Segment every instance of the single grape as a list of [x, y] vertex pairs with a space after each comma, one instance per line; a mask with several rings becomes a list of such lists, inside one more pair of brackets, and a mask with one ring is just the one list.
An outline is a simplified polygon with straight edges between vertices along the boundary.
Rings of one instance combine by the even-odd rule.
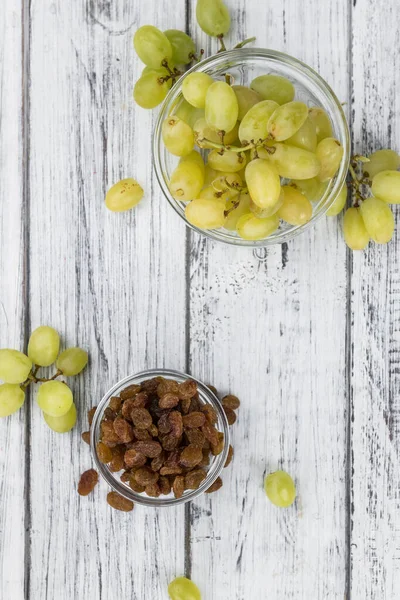
[[287, 78], [277, 75], [268, 74], [256, 77], [251, 83], [250, 87], [254, 90], [265, 100], [272, 100], [281, 105], [291, 102], [294, 98], [295, 94], [295, 90], [293, 85]]
[[227, 192], [221, 192], [220, 190], [216, 190], [211, 184], [210, 186], [204, 187], [201, 191], [199, 195], [200, 200], [201, 199], [206, 199], [216, 201], [216, 200], [220, 200], [223, 204], [225, 207], [225, 203], [228, 201]]
[[239, 171], [246, 165], [246, 157], [244, 152], [239, 152], [241, 153], [225, 150], [221, 155], [218, 150], [214, 150], [209, 153], [208, 158], [208, 164], [214, 169], [218, 171], [223, 171], [227, 172], [232, 173]]
[[[215, 171], [216, 175], [211, 183], [212, 187], [218, 191], [224, 191], [228, 187], [230, 190], [233, 185], [236, 189], [236, 194], [243, 185], [242, 178], [238, 172], [227, 172]], [[235, 191], [234, 189], [230, 191]]]
[[60, 342], [59, 333], [54, 329], [47, 326], [40, 326], [31, 333], [28, 345], [28, 355], [32, 363], [41, 366], [49, 366], [54, 363], [58, 355]]
[[251, 108], [262, 100], [261, 96], [255, 91], [245, 86], [239, 85], [233, 85], [232, 88], [234, 91], [237, 99], [239, 112], [238, 113], [238, 119], [240, 122]]
[[277, 141], [281, 141], [286, 140], [294, 135], [303, 124], [307, 118], [308, 114], [308, 109], [306, 104], [296, 101], [289, 102], [278, 107], [271, 116], [268, 122], [268, 131], [272, 138]]
[[335, 216], [339, 214], [343, 209], [346, 203], [348, 191], [346, 183], [344, 183], [339, 193], [333, 203], [328, 210], [326, 214], [329, 216]]
[[170, 81], [165, 81], [163, 80], [165, 76], [162, 70], [158, 69], [150, 72], [145, 75], [141, 76], [134, 86], [133, 97], [137, 104], [143, 108], [148, 109], [154, 108], [160, 104], [165, 98], [171, 85]]
[[186, 202], [197, 198], [203, 186], [204, 180], [204, 167], [202, 168], [194, 161], [181, 159], [181, 161], [171, 175], [169, 186], [170, 192], [175, 199]]
[[385, 170], [376, 175], [373, 180], [371, 189], [374, 196], [381, 199], [390, 204], [400, 204], [400, 172], [392, 170]]
[[393, 213], [387, 203], [379, 198], [369, 197], [362, 202], [360, 208], [361, 215], [366, 229], [371, 239], [377, 243], [384, 244], [389, 242], [393, 235], [395, 224]]
[[368, 244], [370, 240], [370, 237], [367, 231], [362, 217], [359, 208], [353, 207], [347, 209], [344, 215], [343, 224], [343, 230], [345, 241], [348, 247], [353, 250], [363, 250]]
[[18, 384], [5, 383], [0, 385], [0, 417], [6, 417], [12, 414], [20, 409], [23, 404], [25, 400], [25, 393]]
[[144, 194], [144, 190], [134, 178], [128, 178], [120, 181], [113, 185], [107, 192], [105, 200], [106, 207], [113, 212], [122, 212], [131, 209], [140, 202]]
[[187, 123], [175, 116], [169, 116], [164, 121], [162, 125], [162, 137], [167, 150], [172, 154], [179, 156], [184, 156], [189, 154], [193, 150], [194, 144], [194, 135], [193, 131]]
[[313, 107], [309, 109], [309, 116], [310, 120], [314, 123], [316, 129], [317, 141], [318, 142], [328, 137], [333, 137], [333, 131], [330, 119], [326, 112], [321, 108], [317, 107]]
[[59, 356], [56, 362], [56, 366], [64, 375], [69, 376], [74, 376], [80, 373], [86, 366], [88, 362], [88, 353], [84, 350], [78, 347], [72, 347], [63, 351]]
[[297, 226], [305, 224], [311, 219], [313, 210], [311, 203], [300, 191], [291, 186], [282, 186], [283, 194], [283, 202], [278, 211], [278, 216], [286, 222], [292, 225]]
[[245, 171], [247, 184], [250, 195], [253, 201], [261, 208], [270, 210], [270, 214], [274, 214], [281, 192], [280, 177], [274, 165], [263, 159], [255, 159], [248, 164]]
[[197, 164], [204, 176], [205, 172], [205, 165], [202, 157], [200, 153], [195, 150], [192, 150], [189, 154], [183, 157], [181, 157], [180, 162], [181, 165], [185, 163], [186, 162], [193, 162]]
[[187, 102], [188, 102], [193, 106], [197, 108], [205, 108], [206, 95], [209, 88], [214, 82], [212, 77], [205, 73], [199, 72], [187, 74], [182, 83], [182, 93]]
[[[245, 193], [240, 195], [239, 202], [238, 206], [229, 213], [224, 224], [224, 228], [231, 231], [235, 231], [237, 228], [237, 224], [241, 216], [249, 213], [250, 207], [250, 195]], [[236, 205], [237, 198], [234, 198], [226, 203], [226, 208], [227, 212], [235, 203]]]
[[0, 379], [7, 383], [16, 384], [24, 382], [27, 378], [32, 368], [32, 361], [24, 354], [16, 350], [10, 349], [0, 349]]
[[317, 177], [314, 177], [309, 179], [292, 179], [292, 183], [298, 188], [302, 191], [302, 192], [311, 202], [315, 202], [321, 199], [326, 190], [328, 183], [321, 183]]
[[291, 476], [287, 473], [283, 471], [277, 471], [270, 474], [265, 477], [264, 486], [266, 494], [271, 503], [279, 507], [288, 507], [293, 504], [296, 497], [296, 490], [294, 482]]
[[319, 174], [321, 168], [321, 164], [315, 153], [310, 152], [301, 148], [284, 143], [277, 142], [273, 144], [274, 153], [264, 148], [257, 149], [258, 156], [274, 164], [280, 176], [287, 179], [310, 179]]
[[173, 51], [171, 44], [165, 34], [155, 27], [151, 25], [146, 25], [139, 28], [135, 33], [133, 41], [135, 50], [139, 57], [145, 65], [156, 68], [161, 67], [163, 60], [172, 61]]
[[204, 117], [204, 110], [195, 108], [183, 98], [175, 109], [174, 115], [186, 122], [189, 126], [193, 128], [195, 123], [199, 118]]
[[208, 124], [218, 131], [230, 132], [235, 127], [238, 116], [238, 104], [235, 93], [232, 89], [230, 85], [222, 81], [216, 81], [207, 89], [205, 108], [205, 116]]
[[363, 164], [364, 173], [368, 173], [369, 178], [372, 179], [379, 173], [383, 171], [390, 170], [390, 171], [399, 169], [400, 163], [400, 155], [394, 151], [389, 149], [384, 149], [376, 151], [369, 156], [369, 162]]
[[231, 22], [229, 12], [222, 0], [197, 0], [196, 11], [196, 19], [201, 29], [208, 35], [215, 37], [223, 35], [229, 31]]
[[212, 143], [216, 143], [221, 144], [222, 140], [224, 141], [225, 145], [230, 145], [237, 139], [238, 129], [238, 123], [236, 123], [233, 129], [222, 136], [213, 128], [209, 126], [205, 118], [201, 117], [196, 122], [193, 128], [197, 145], [201, 148], [213, 148]]
[[54, 417], [60, 417], [66, 414], [70, 409], [73, 402], [73, 396], [71, 390], [65, 383], [58, 381], [49, 381], [42, 384], [39, 389], [37, 400], [39, 407], [47, 414]]
[[251, 107], [243, 118], [240, 123], [238, 136], [243, 145], [247, 145], [248, 143], [254, 141], [255, 143], [266, 140], [268, 134], [268, 123], [271, 116], [279, 105], [275, 102], [271, 100], [264, 100]]
[[169, 584], [168, 589], [169, 596], [171, 600], [201, 600], [201, 595], [200, 591], [196, 585], [190, 580], [184, 577], [178, 577]]
[[58, 433], [65, 433], [69, 431], [73, 428], [76, 423], [77, 417], [76, 405], [73, 402], [70, 408], [67, 413], [59, 417], [55, 417], [51, 416], [44, 412], [42, 413], [45, 421], [50, 428], [54, 431]]
[[193, 225], [202, 229], [215, 229], [223, 226], [226, 218], [225, 215], [225, 203], [217, 199], [216, 200], [205, 198], [199, 198], [191, 201], [185, 208], [185, 215], [188, 221]]
[[[267, 218], [271, 216], [271, 210], [262, 208], [255, 204], [251, 198], [250, 200], [249, 209], [251, 213], [259, 219], [263, 219]], [[283, 203], [284, 195], [282, 191], [277, 203], [275, 205], [273, 214], [278, 213], [279, 209]]]
[[200, 192], [199, 198], [219, 199], [225, 203], [239, 195], [240, 190], [242, 183], [241, 177], [236, 173], [224, 173], [218, 172], [219, 177], [217, 177], [207, 186]]
[[291, 137], [286, 140], [287, 143], [293, 146], [295, 146], [314, 153], [316, 151], [317, 143], [317, 138], [315, 125], [313, 121], [308, 117], [298, 131]]
[[334, 177], [338, 170], [343, 156], [344, 151], [343, 147], [338, 140], [330, 137], [329, 138], [325, 138], [318, 143], [316, 151], [316, 155], [321, 163], [321, 168], [318, 177], [321, 182], [325, 182]]
[[181, 30], [172, 29], [164, 31], [164, 33], [172, 47], [172, 62], [177, 65], [187, 64], [191, 62], [196, 52], [196, 48], [193, 39]]
[[276, 231], [279, 226], [279, 218], [276, 214], [267, 218], [260, 219], [255, 216], [251, 213], [245, 214], [238, 219], [237, 226], [237, 231], [240, 237], [246, 240], [259, 240], [264, 239]]

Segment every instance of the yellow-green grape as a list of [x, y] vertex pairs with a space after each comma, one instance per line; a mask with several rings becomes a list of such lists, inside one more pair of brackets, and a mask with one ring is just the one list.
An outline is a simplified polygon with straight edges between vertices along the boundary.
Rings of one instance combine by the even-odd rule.
[[346, 182], [342, 187], [336, 198], [333, 203], [328, 210], [326, 214], [329, 216], [335, 216], [339, 214], [343, 209], [346, 203], [348, 191]]
[[363, 250], [368, 244], [370, 240], [370, 237], [367, 231], [362, 217], [359, 208], [353, 207], [345, 211], [343, 222], [343, 232], [345, 241], [348, 247], [353, 250]]
[[209, 153], [208, 158], [208, 164], [214, 169], [218, 171], [223, 171], [227, 172], [232, 173], [239, 171], [246, 165], [246, 155], [242, 152], [234, 152], [229, 150], [225, 150], [222, 155], [218, 150], [214, 150]]
[[238, 219], [237, 226], [237, 231], [240, 237], [246, 240], [260, 240], [266, 238], [279, 228], [279, 218], [276, 214], [266, 218], [258, 218], [250, 212], [251, 213], [245, 214]]
[[86, 366], [88, 362], [88, 353], [84, 350], [78, 347], [72, 347], [63, 351], [59, 356], [56, 362], [56, 366], [64, 375], [69, 376], [73, 376], [79, 374]]
[[381, 199], [390, 204], [400, 204], [400, 172], [392, 170], [385, 170], [376, 175], [373, 180], [371, 189], [374, 196]]
[[268, 122], [268, 131], [273, 140], [280, 141], [286, 140], [294, 135], [303, 124], [307, 118], [308, 114], [308, 109], [305, 103], [294, 101], [293, 102], [289, 102], [278, 107], [271, 116]]
[[220, 81], [215, 81], [207, 90], [205, 106], [205, 117], [209, 125], [218, 131], [230, 132], [235, 127], [238, 116], [238, 104], [235, 93], [227, 83]]
[[33, 363], [40, 366], [49, 366], [54, 363], [58, 355], [60, 342], [59, 333], [54, 329], [47, 326], [40, 326], [31, 333], [28, 345], [28, 356]]
[[237, 228], [237, 224], [240, 217], [244, 215], [249, 213], [250, 207], [250, 198], [249, 194], [240, 194], [239, 200], [237, 197], [230, 200], [226, 203], [226, 211], [227, 211], [237, 204], [238, 199], [240, 203], [229, 213], [224, 224], [224, 228], [231, 231], [235, 231]]
[[201, 594], [199, 588], [190, 580], [184, 577], [178, 577], [169, 584], [168, 589], [169, 596], [171, 600], [201, 600]]
[[187, 102], [188, 102], [193, 106], [197, 108], [205, 108], [206, 95], [209, 88], [214, 82], [212, 77], [205, 73], [199, 72], [191, 73], [182, 81], [182, 93]]
[[140, 77], [136, 83], [134, 88], [133, 95], [134, 99], [139, 106], [146, 109], [152, 109], [159, 105], [165, 98], [168, 92], [170, 85], [170, 81], [163, 81], [164, 74], [159, 68], [158, 70], [154, 70]]
[[273, 214], [279, 213], [278, 212], [283, 202], [284, 196], [282, 191], [277, 202], [274, 207], [274, 211], [271, 215], [271, 209], [266, 209], [259, 207], [250, 197], [249, 209], [251, 213], [260, 219], [264, 219], [269, 217]]
[[196, 11], [196, 19], [201, 29], [208, 35], [215, 37], [223, 35], [229, 31], [231, 21], [228, 9], [222, 1], [223, 0], [197, 0]]
[[281, 76], [269, 74], [270, 75], [262, 75], [255, 78], [251, 83], [250, 87], [258, 93], [264, 100], [272, 100], [276, 102], [280, 105], [282, 105], [293, 101], [295, 94], [295, 90], [293, 84], [287, 79]]
[[227, 186], [230, 188], [235, 187], [238, 192], [243, 184], [242, 178], [238, 172], [227, 172], [215, 171], [216, 177], [212, 180], [211, 185], [217, 190], [225, 190]]
[[197, 164], [204, 176], [205, 172], [205, 165], [202, 157], [199, 152], [195, 151], [197, 150], [192, 150], [189, 154], [181, 158], [179, 164], [183, 164], [186, 162], [193, 162]]
[[199, 118], [204, 117], [204, 110], [195, 108], [190, 104], [183, 98], [179, 103], [174, 112], [174, 115], [186, 122], [189, 126], [193, 128], [195, 123]]
[[321, 166], [316, 154], [295, 146], [284, 143], [274, 143], [273, 148], [276, 151], [272, 152], [264, 148], [257, 148], [258, 156], [274, 164], [280, 176], [289, 179], [309, 179], [314, 177], [319, 174]]
[[372, 240], [377, 243], [384, 244], [390, 241], [393, 235], [395, 224], [393, 213], [387, 203], [379, 198], [369, 197], [362, 202], [360, 208], [361, 215], [366, 229]]
[[181, 30], [172, 29], [164, 31], [164, 33], [172, 47], [172, 62], [177, 65], [186, 64], [192, 61], [196, 52], [196, 48], [193, 39]]
[[255, 91], [245, 86], [239, 85], [233, 85], [232, 88], [234, 91], [237, 99], [239, 111], [238, 115], [238, 119], [240, 122], [251, 108], [262, 100], [261, 96]]
[[248, 111], [240, 123], [238, 135], [242, 145], [246, 145], [252, 141], [256, 142], [263, 141], [268, 137], [268, 123], [271, 116], [279, 105], [275, 102], [271, 100], [265, 100], [256, 104], [251, 108]]
[[321, 163], [321, 168], [318, 177], [321, 182], [325, 182], [334, 177], [338, 170], [343, 156], [344, 150], [340, 142], [334, 138], [325, 138], [318, 143], [316, 151], [316, 155]]
[[296, 497], [296, 488], [292, 477], [287, 473], [283, 471], [277, 471], [270, 474], [265, 477], [264, 486], [267, 497], [273, 504], [279, 507], [288, 507], [293, 504]]
[[224, 206], [228, 199], [226, 193], [220, 190], [215, 189], [211, 184], [210, 186], [204, 187], [201, 191], [199, 195], [200, 200], [201, 199], [206, 199], [215, 201], [219, 200], [219, 201], [223, 202]]
[[315, 125], [313, 121], [308, 117], [303, 124], [294, 135], [286, 140], [287, 143], [293, 146], [295, 146], [311, 152], [315, 152], [317, 145], [317, 138]]
[[233, 129], [223, 135], [219, 135], [217, 131], [209, 125], [204, 117], [200, 117], [195, 123], [193, 129], [195, 137], [196, 143], [200, 148], [212, 148], [214, 143], [221, 144], [223, 140], [226, 146], [230, 145], [237, 139], [238, 129], [238, 123], [236, 123]]
[[38, 404], [42, 411], [54, 417], [60, 417], [66, 414], [70, 409], [73, 402], [73, 396], [69, 387], [64, 383], [60, 381], [49, 381], [44, 383], [40, 386], [37, 398]]
[[16, 384], [24, 382], [27, 378], [32, 368], [32, 362], [24, 353], [11, 349], [0, 349], [0, 379], [7, 383]]
[[372, 179], [379, 173], [383, 171], [390, 170], [397, 170], [400, 165], [400, 155], [394, 151], [390, 149], [384, 149], [376, 151], [369, 156], [369, 162], [363, 164], [364, 173], [368, 173], [369, 178]]
[[169, 188], [172, 195], [175, 199], [186, 202], [194, 199], [198, 197], [203, 186], [204, 182], [204, 167], [202, 168], [197, 161], [191, 160], [185, 160], [186, 156], [180, 162], [173, 172], [170, 179]]
[[200, 193], [199, 198], [218, 199], [222, 200], [223, 202], [227, 202], [238, 195], [242, 186], [242, 181], [240, 176], [236, 173], [226, 173], [216, 172], [218, 176], [213, 179], [208, 186], [204, 187]]
[[327, 188], [328, 183], [321, 183], [317, 177], [313, 177], [313, 178], [301, 180], [296, 179], [292, 179], [292, 183], [301, 190], [304, 195], [312, 202], [315, 202], [321, 199]]
[[219, 173], [214, 169], [207, 163], [205, 166], [205, 173], [204, 186], [209, 186], [216, 179], [221, 176], [221, 173]]
[[57, 417], [52, 416], [44, 412], [42, 413], [45, 421], [50, 428], [54, 431], [58, 433], [65, 433], [71, 430], [75, 426], [77, 418], [77, 414], [76, 407], [73, 402], [70, 408], [67, 413], [61, 416]]
[[261, 208], [270, 210], [270, 214], [273, 214], [281, 193], [280, 177], [274, 165], [263, 159], [255, 159], [248, 164], [245, 171], [247, 184], [250, 195], [253, 201]]
[[216, 200], [205, 198], [199, 198], [191, 201], [185, 208], [185, 215], [190, 224], [203, 229], [211, 229], [218, 228], [223, 226], [226, 218], [225, 215], [225, 203], [217, 199]]
[[311, 202], [298, 190], [291, 186], [282, 186], [283, 194], [283, 202], [278, 211], [278, 216], [286, 222], [292, 225], [297, 226], [305, 224], [311, 219], [313, 210]]
[[[156, 72], [160, 77], [162, 73], [162, 76], [166, 77], [170, 74], [168, 70], [164, 67], [155, 68], [153, 67], [145, 66], [141, 72], [141, 76], [147, 75], [147, 74]], [[172, 85], [172, 81], [168, 80], [169, 87], [173, 86]], [[170, 65], [171, 69], [173, 68], [173, 65]]]
[[134, 178], [128, 178], [120, 181], [113, 185], [107, 192], [105, 200], [106, 207], [113, 212], [120, 212], [128, 210], [137, 205], [141, 200], [144, 194], [144, 190]]
[[175, 116], [169, 116], [164, 121], [162, 125], [162, 137], [167, 150], [172, 154], [178, 156], [184, 156], [188, 154], [193, 150], [194, 144], [194, 135], [193, 131], [187, 123]]
[[25, 400], [25, 393], [18, 384], [5, 383], [0, 385], [0, 417], [6, 417], [12, 414], [20, 409], [23, 404]]
[[173, 54], [173, 50], [170, 42], [164, 33], [152, 25], [146, 25], [139, 28], [135, 33], [133, 41], [135, 50], [139, 57], [145, 65], [156, 68], [160, 67], [164, 60], [171, 61]]
[[310, 120], [314, 123], [316, 129], [317, 141], [318, 142], [328, 137], [333, 137], [333, 131], [330, 119], [326, 112], [321, 108], [317, 107], [313, 107], [309, 109], [309, 116]]

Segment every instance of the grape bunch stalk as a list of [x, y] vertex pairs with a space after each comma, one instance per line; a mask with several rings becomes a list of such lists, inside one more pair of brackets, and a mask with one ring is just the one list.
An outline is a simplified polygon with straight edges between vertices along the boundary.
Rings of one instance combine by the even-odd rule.
[[[0, 387], [0, 417], [6, 417], [18, 411], [24, 405], [27, 387], [34, 383], [40, 383], [37, 401], [47, 425], [53, 430], [59, 433], [64, 433], [71, 430], [76, 423], [77, 413], [71, 390], [65, 382], [57, 379], [62, 376], [73, 376], [78, 374], [86, 367], [88, 360], [88, 354], [85, 350], [75, 347], [68, 348], [59, 354], [60, 340], [58, 332], [50, 326], [40, 326], [32, 332], [28, 344], [27, 354], [11, 349], [0, 349], [0, 377], [4, 382]], [[56, 372], [50, 378], [37, 376], [41, 367], [48, 367], [55, 363]]]

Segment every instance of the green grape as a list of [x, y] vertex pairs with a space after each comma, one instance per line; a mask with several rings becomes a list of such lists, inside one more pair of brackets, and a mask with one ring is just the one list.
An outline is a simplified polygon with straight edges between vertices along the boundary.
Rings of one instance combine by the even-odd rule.
[[212, 184], [213, 181], [221, 176], [221, 173], [216, 171], [215, 169], [211, 168], [211, 166], [207, 163], [205, 166], [205, 173], [204, 186], [208, 186]]
[[268, 123], [271, 116], [279, 105], [275, 102], [271, 100], [265, 100], [256, 104], [250, 108], [240, 123], [238, 136], [243, 145], [247, 145], [250, 141], [258, 142], [268, 137]]
[[281, 105], [291, 102], [294, 98], [295, 94], [295, 90], [293, 85], [287, 78], [277, 75], [268, 74], [256, 77], [251, 83], [250, 87], [254, 90], [265, 100], [272, 100]]
[[139, 28], [135, 33], [133, 41], [135, 50], [139, 57], [145, 65], [156, 68], [161, 67], [163, 60], [172, 61], [173, 49], [170, 42], [165, 34], [155, 27], [151, 25], [146, 25]]
[[238, 219], [237, 226], [237, 231], [240, 237], [246, 240], [260, 240], [266, 238], [279, 228], [279, 218], [276, 214], [269, 217], [260, 219], [255, 216], [251, 213], [245, 214]]
[[25, 400], [25, 393], [18, 384], [5, 383], [0, 385], [0, 417], [6, 417], [12, 414], [20, 409], [23, 404]]
[[169, 116], [164, 121], [162, 125], [162, 137], [167, 150], [172, 154], [178, 156], [184, 156], [189, 154], [193, 150], [194, 144], [194, 135], [193, 131], [187, 123], [175, 116]]
[[186, 160], [182, 160], [178, 165], [173, 172], [170, 179], [169, 188], [172, 195], [175, 199], [186, 202], [194, 199], [198, 197], [204, 183], [204, 167], [202, 168], [196, 161]]
[[400, 156], [395, 151], [388, 149], [382, 149], [384, 150], [379, 150], [373, 153], [369, 156], [369, 162], [363, 165], [365, 173], [368, 173], [369, 178], [372, 179], [379, 173], [383, 171], [390, 170], [397, 170], [400, 165]]
[[196, 150], [192, 150], [189, 154], [183, 157], [181, 157], [180, 162], [181, 165], [185, 163], [186, 162], [196, 163], [200, 169], [204, 177], [205, 171], [205, 165], [202, 156]]
[[316, 155], [321, 163], [321, 168], [318, 177], [321, 182], [325, 182], [334, 177], [338, 170], [343, 156], [344, 151], [343, 147], [338, 140], [330, 137], [329, 138], [325, 138], [318, 143], [316, 151]]
[[344, 183], [341, 189], [333, 203], [328, 210], [326, 214], [329, 216], [335, 216], [339, 214], [343, 209], [346, 203], [347, 199], [347, 195], [348, 191], [346, 183]]
[[78, 347], [72, 347], [63, 351], [59, 356], [56, 362], [56, 366], [64, 375], [69, 376], [74, 376], [80, 373], [86, 366], [88, 362], [88, 353], [84, 350]]
[[175, 110], [174, 115], [178, 117], [182, 120], [186, 122], [189, 126], [193, 128], [195, 123], [199, 118], [204, 117], [204, 110], [195, 108], [190, 104], [183, 98]]
[[137, 205], [141, 200], [144, 194], [144, 190], [134, 178], [128, 178], [120, 181], [113, 185], [107, 192], [105, 200], [106, 207], [113, 212], [120, 212], [128, 210]]
[[201, 29], [208, 35], [215, 37], [223, 35], [229, 31], [231, 22], [229, 12], [224, 3], [220, 0], [197, 0], [196, 13], [196, 19]]
[[60, 342], [59, 333], [54, 329], [47, 326], [41, 326], [34, 330], [30, 337], [28, 345], [28, 355], [32, 363], [41, 366], [49, 366], [54, 363], [58, 355]]
[[246, 165], [246, 155], [242, 152], [239, 153], [228, 150], [225, 150], [222, 155], [216, 150], [214, 150], [209, 153], [208, 158], [208, 164], [214, 169], [218, 171], [223, 171], [227, 172], [232, 173], [239, 171]]
[[381, 199], [390, 204], [400, 204], [400, 172], [392, 170], [385, 170], [376, 175], [373, 180], [371, 189], [374, 196]]
[[16, 384], [24, 382], [27, 378], [32, 368], [32, 361], [24, 354], [16, 350], [10, 349], [0, 349], [0, 379], [7, 383]]
[[133, 96], [136, 103], [143, 108], [148, 109], [156, 108], [165, 98], [171, 85], [170, 81], [162, 81], [165, 76], [161, 69], [154, 70], [140, 77], [134, 86]]
[[281, 188], [279, 175], [274, 165], [263, 159], [255, 159], [248, 164], [246, 168], [246, 180], [249, 192], [252, 199], [260, 208], [269, 209], [272, 215], [280, 198]]
[[185, 32], [175, 29], [165, 30], [164, 33], [172, 47], [172, 59], [173, 63], [178, 65], [190, 63], [195, 55], [196, 49], [194, 42]]
[[[241, 177], [236, 174], [238, 173], [223, 173], [219, 172], [217, 177], [213, 181], [200, 192], [199, 198], [219, 199], [225, 203], [234, 198], [241, 192], [237, 187], [242, 187], [242, 182]], [[229, 186], [236, 186], [236, 189], [231, 187]]]
[[283, 202], [278, 211], [278, 216], [286, 222], [292, 225], [297, 226], [305, 224], [311, 219], [313, 210], [311, 203], [300, 191], [291, 186], [282, 186], [283, 194]]
[[205, 108], [205, 117], [209, 125], [218, 131], [230, 132], [235, 127], [238, 116], [238, 104], [235, 93], [227, 83], [220, 81], [216, 81], [207, 89]]
[[[250, 207], [250, 198], [249, 194], [240, 194], [239, 200], [239, 204], [229, 213], [224, 224], [224, 228], [231, 231], [235, 231], [237, 228], [237, 224], [240, 217], [244, 215], [249, 213]], [[226, 209], [227, 211], [232, 208], [236, 204], [238, 199], [236, 197], [226, 202]]]
[[61, 416], [57, 417], [52, 416], [44, 412], [42, 413], [45, 421], [50, 428], [54, 431], [58, 433], [65, 433], [69, 431], [73, 428], [76, 423], [77, 417], [76, 405], [73, 402], [68, 412]]
[[272, 138], [277, 141], [281, 141], [286, 140], [294, 135], [303, 124], [307, 118], [308, 114], [308, 109], [305, 103], [294, 101], [293, 102], [289, 102], [278, 107], [271, 116], [268, 122], [268, 131]]
[[[145, 66], [142, 71], [141, 76], [143, 76], [149, 73], [153, 73], [155, 72], [159, 74], [160, 77], [161, 75], [165, 77], [169, 76], [169, 70], [164, 67], [160, 67], [156, 69], [153, 67]], [[173, 65], [170, 65], [171, 70], [173, 67]], [[168, 80], [171, 85], [173, 83]]]
[[207, 198], [199, 198], [191, 201], [185, 208], [185, 215], [190, 224], [203, 229], [212, 229], [222, 227], [225, 221], [225, 203], [217, 199], [215, 200]]
[[219, 200], [220, 201], [225, 205], [225, 204], [228, 199], [225, 191], [221, 193], [221, 190], [216, 190], [211, 184], [210, 186], [204, 187], [201, 191], [199, 195], [200, 200], [201, 199], [206, 199], [215, 201]]
[[287, 473], [283, 471], [277, 471], [270, 474], [265, 477], [264, 486], [266, 494], [271, 503], [279, 507], [288, 507], [293, 504], [296, 497], [296, 490], [294, 482], [291, 476]]
[[350, 249], [355, 250], [363, 250], [368, 244], [370, 240], [370, 237], [367, 231], [361, 214], [358, 208], [352, 207], [345, 212], [343, 222], [343, 230], [345, 242]]
[[201, 148], [213, 148], [212, 143], [221, 144], [223, 138], [225, 145], [231, 145], [237, 138], [238, 128], [238, 124], [235, 124], [234, 128], [223, 136], [219, 135], [217, 131], [207, 124], [206, 118], [202, 117], [196, 121], [193, 128], [197, 145]]
[[251, 108], [262, 100], [261, 96], [255, 91], [245, 86], [239, 85], [233, 85], [232, 88], [234, 91], [237, 99], [239, 112], [238, 113], [238, 119], [240, 122]]
[[321, 199], [327, 188], [328, 184], [320, 182], [317, 177], [313, 177], [313, 178], [301, 180], [296, 179], [292, 179], [292, 182], [298, 189], [299, 187], [302, 192], [311, 202], [315, 202]]
[[310, 120], [314, 123], [316, 129], [317, 141], [318, 142], [328, 137], [333, 137], [333, 131], [330, 119], [326, 112], [321, 108], [317, 107], [313, 107], [309, 109], [309, 116]]
[[387, 203], [379, 198], [369, 197], [362, 202], [360, 208], [361, 215], [366, 229], [371, 239], [377, 243], [384, 244], [389, 242], [392, 238], [394, 230], [395, 224], [393, 213]]
[[64, 383], [60, 381], [49, 381], [42, 384], [39, 389], [37, 400], [39, 407], [47, 414], [54, 417], [60, 417], [66, 414], [69, 410], [73, 402], [73, 396], [69, 387]]
[[201, 595], [200, 591], [196, 585], [191, 580], [184, 577], [178, 577], [171, 582], [168, 587], [168, 592], [171, 600], [201, 600]]
[[311, 152], [315, 152], [317, 145], [317, 138], [315, 125], [313, 121], [308, 117], [298, 131], [291, 137], [286, 140], [287, 143], [293, 146], [295, 146]]
[[275, 143], [272, 147], [276, 150], [272, 153], [264, 148], [257, 148], [258, 156], [274, 164], [280, 176], [289, 179], [309, 179], [314, 177], [319, 174], [321, 166], [316, 154], [310, 152], [306, 150], [284, 143]]
[[236, 193], [238, 192], [237, 188], [241, 188], [243, 184], [242, 178], [238, 172], [227, 172], [215, 171], [216, 177], [212, 180], [211, 184], [217, 191], [225, 190], [227, 186], [235, 186], [237, 190], [230, 190]]
[[266, 209], [259, 207], [251, 198], [250, 200], [249, 209], [251, 213], [255, 216], [260, 219], [264, 219], [269, 217], [278, 212], [283, 202], [284, 195], [282, 191], [278, 200], [274, 207], [274, 211], [271, 215], [271, 209]]
[[214, 82], [212, 77], [205, 73], [199, 72], [187, 74], [182, 83], [182, 93], [187, 102], [197, 108], [204, 108], [206, 101], [206, 95], [209, 88]]

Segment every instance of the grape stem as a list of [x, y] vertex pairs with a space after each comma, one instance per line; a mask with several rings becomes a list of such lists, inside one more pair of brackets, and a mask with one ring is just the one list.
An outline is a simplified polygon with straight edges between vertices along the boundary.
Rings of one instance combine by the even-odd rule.
[[255, 35], [254, 37], [248, 38], [239, 43], [235, 46], [234, 45], [234, 49], [239, 49], [250, 43], [254, 42], [256, 39]]
[[221, 34], [217, 36], [217, 38], [219, 41], [221, 45], [220, 50], [219, 48], [218, 53], [226, 51], [226, 47], [224, 42], [224, 38], [223, 34]]
[[233, 146], [226, 145], [214, 142], [206, 138], [202, 138], [197, 140], [201, 143], [206, 143], [208, 146], [218, 150], [229, 150], [233, 152], [240, 153], [244, 151], [248, 150], [254, 147], [254, 144], [251, 143], [246, 146], [241, 147]]

